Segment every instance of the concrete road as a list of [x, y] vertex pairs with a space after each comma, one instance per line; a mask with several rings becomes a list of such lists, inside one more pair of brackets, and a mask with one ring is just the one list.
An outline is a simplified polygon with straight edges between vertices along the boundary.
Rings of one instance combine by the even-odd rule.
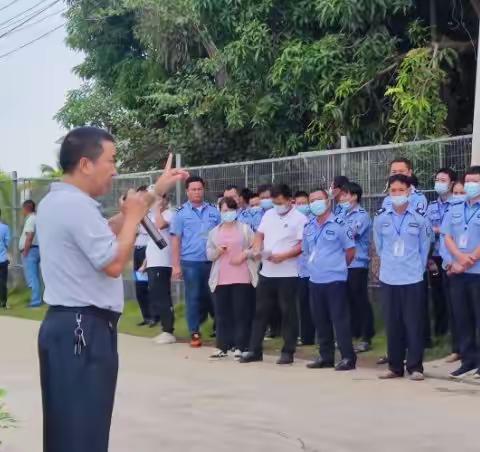
[[[285, 369], [275, 366], [272, 359], [260, 364], [241, 365], [232, 361], [212, 362], [206, 360], [210, 349], [192, 350], [185, 345], [157, 346], [147, 339], [124, 336], [120, 339], [121, 369], [111, 436], [111, 452], [265, 452], [307, 451], [312, 452], [363, 452], [446, 451], [479, 452], [480, 387], [435, 379], [417, 383], [406, 380], [378, 381], [374, 370], [366, 369], [340, 374], [330, 370], [310, 371], [301, 362]], [[2, 317], [0, 321], [0, 386], [8, 390], [7, 402], [10, 409], [19, 420], [18, 429], [0, 431], [1, 452], [41, 452], [41, 413], [36, 352], [36, 335], [39, 323]]]

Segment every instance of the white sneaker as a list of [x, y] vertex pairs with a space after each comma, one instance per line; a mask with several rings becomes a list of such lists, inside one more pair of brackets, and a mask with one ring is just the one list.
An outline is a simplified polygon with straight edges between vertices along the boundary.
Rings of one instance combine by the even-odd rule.
[[209, 360], [220, 360], [228, 357], [228, 352], [224, 352], [224, 351], [217, 349], [211, 356], [210, 354]]
[[164, 345], [176, 343], [176, 338], [173, 334], [165, 332], [154, 338], [154, 342], [160, 345]]
[[239, 360], [243, 355], [243, 354], [240, 349], [236, 349], [234, 352], [234, 358], [235, 360]]

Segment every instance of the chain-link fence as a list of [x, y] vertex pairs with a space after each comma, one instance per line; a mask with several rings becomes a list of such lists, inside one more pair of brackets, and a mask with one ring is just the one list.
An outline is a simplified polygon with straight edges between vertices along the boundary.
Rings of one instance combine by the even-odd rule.
[[[292, 157], [187, 168], [192, 174], [201, 176], [206, 182], [206, 198], [212, 202], [216, 201], [226, 186], [234, 184], [241, 188], [247, 187], [255, 191], [261, 184], [286, 183], [295, 191], [300, 190], [310, 191], [320, 186], [327, 187], [336, 175], [344, 175], [360, 184], [364, 189], [363, 205], [372, 214], [379, 206], [384, 195], [385, 185], [389, 170], [389, 162], [396, 157], [407, 157], [413, 161], [416, 175], [419, 180], [419, 188], [425, 191], [428, 198], [433, 199], [433, 182], [435, 171], [442, 167], [450, 167], [462, 174], [470, 164], [472, 137], [469, 135], [463, 136], [407, 143], [304, 153]], [[47, 192], [52, 179], [0, 179], [0, 207], [3, 212], [3, 218], [12, 225], [13, 233], [12, 255], [18, 264], [18, 250], [16, 246], [22, 225], [20, 214], [22, 202], [26, 199], [32, 199], [38, 203]], [[100, 199], [105, 216], [110, 216], [118, 211], [118, 200], [128, 189], [153, 184], [161, 171], [154, 171], [145, 173], [123, 174], [115, 178], [111, 193]], [[172, 197], [172, 205], [178, 205], [185, 201], [185, 192], [179, 185]], [[177, 165], [181, 157], [177, 156]]]

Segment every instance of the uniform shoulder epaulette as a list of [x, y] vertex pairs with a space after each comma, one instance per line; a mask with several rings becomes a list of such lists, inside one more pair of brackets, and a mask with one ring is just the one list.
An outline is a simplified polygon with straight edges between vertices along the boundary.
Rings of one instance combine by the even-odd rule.
[[366, 213], [366, 210], [364, 208], [360, 208], [359, 207], [358, 212], [365, 213]]
[[382, 207], [376, 211], [375, 215], [378, 216], [385, 212], [386, 210], [386, 208]]
[[457, 206], [462, 204], [463, 206], [464, 202], [465, 201], [455, 201], [451, 203], [451, 206]]
[[177, 212], [180, 212], [184, 207], [184, 205], [182, 205], [178, 207], [174, 210]]
[[335, 220], [336, 223], [340, 225], [343, 225], [344, 223], [343, 219], [342, 219], [338, 217], [336, 217]]
[[415, 210], [415, 212], [422, 216], [425, 216], [426, 213], [424, 209], [420, 207], [417, 207]]
[[433, 200], [432, 202], [431, 200], [429, 204], [431, 205], [436, 204], [438, 204], [438, 200]]
[[218, 208], [212, 203], [208, 202], [207, 205], [216, 209]]

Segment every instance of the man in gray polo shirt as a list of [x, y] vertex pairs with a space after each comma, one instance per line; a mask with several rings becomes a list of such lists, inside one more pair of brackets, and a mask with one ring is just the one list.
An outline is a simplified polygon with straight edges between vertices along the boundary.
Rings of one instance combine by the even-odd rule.
[[[50, 306], [39, 333], [39, 352], [44, 421], [44, 452], [107, 452], [110, 427], [118, 369], [117, 336], [116, 328], [124, 303], [121, 275], [132, 254], [138, 225], [149, 209], [150, 195], [130, 192], [122, 206], [120, 214], [108, 221], [101, 216], [96, 198], [110, 191], [115, 170], [115, 146], [113, 137], [105, 131], [91, 127], [83, 127], [67, 133], [60, 151], [60, 163], [65, 175], [63, 182], [52, 184], [50, 192], [39, 205], [37, 220], [42, 272], [45, 284], [44, 300]], [[165, 170], [156, 185], [157, 194], [163, 195], [176, 181], [187, 177], [183, 171], [171, 169], [170, 155]]]

